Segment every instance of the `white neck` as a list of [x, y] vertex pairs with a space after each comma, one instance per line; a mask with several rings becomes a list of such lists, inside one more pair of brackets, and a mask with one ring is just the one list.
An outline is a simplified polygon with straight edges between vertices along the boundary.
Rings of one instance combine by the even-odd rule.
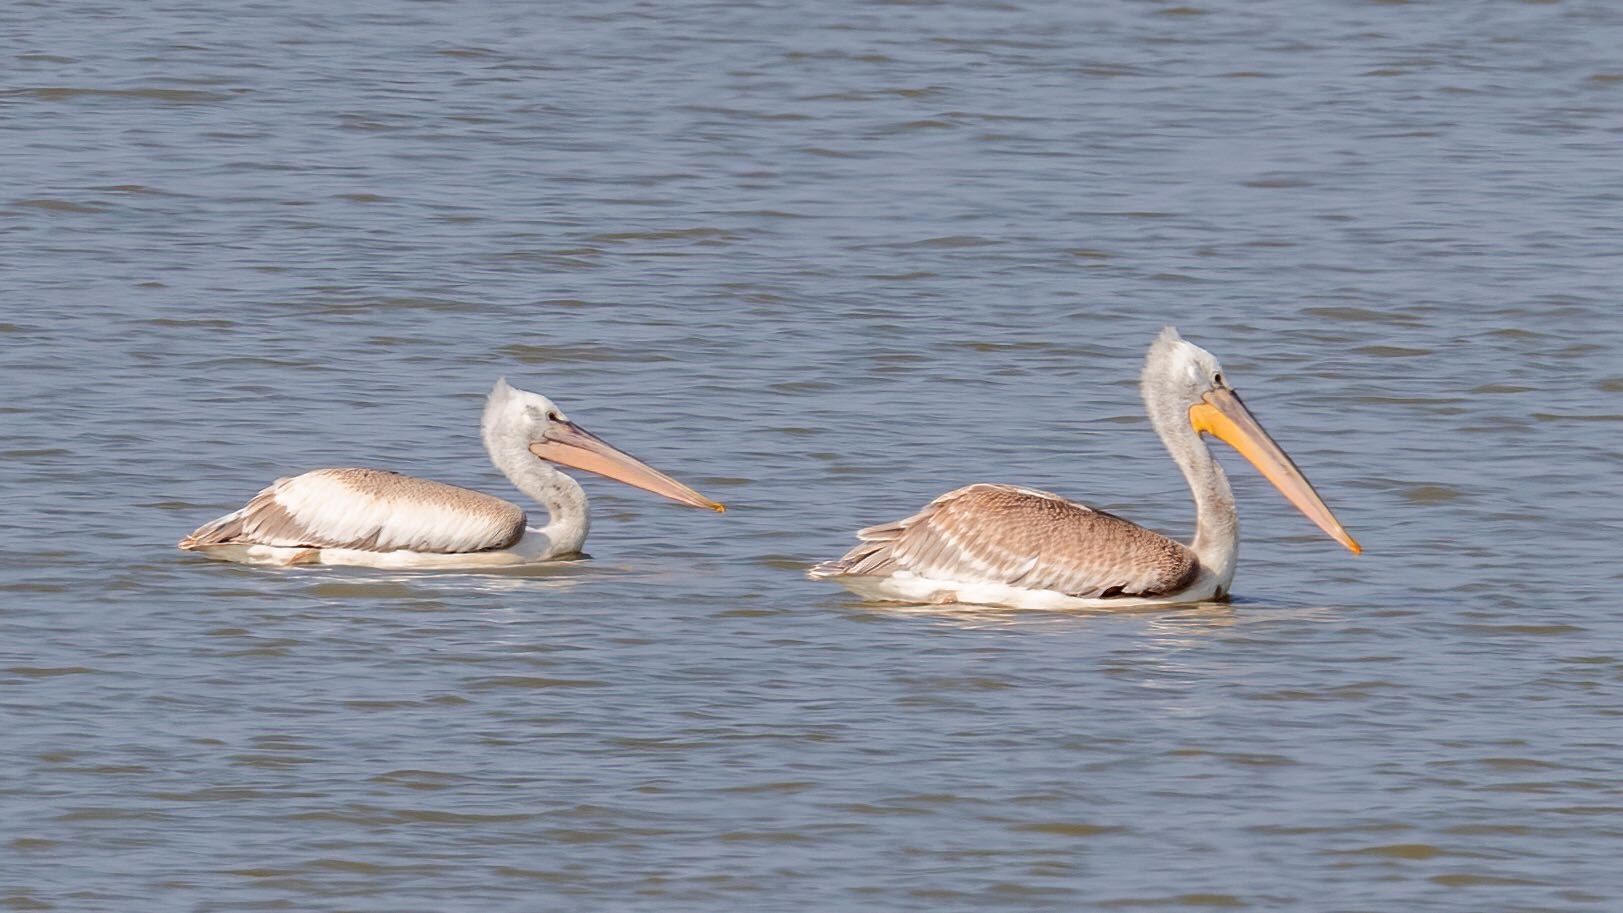
[[1191, 546], [1204, 569], [1216, 578], [1220, 595], [1227, 592], [1234, 573], [1239, 540], [1237, 512], [1231, 488], [1222, 469], [1209, 448], [1189, 422], [1187, 405], [1180, 403], [1157, 386], [1147, 383], [1143, 390], [1146, 407], [1153, 425], [1189, 484], [1197, 508], [1197, 531]]
[[529, 452], [527, 438], [511, 427], [487, 417], [482, 429], [483, 440], [493, 464], [502, 471], [517, 489], [548, 511], [549, 521], [541, 531], [549, 541], [549, 557], [579, 553], [589, 533], [589, 516], [585, 492], [575, 480]]

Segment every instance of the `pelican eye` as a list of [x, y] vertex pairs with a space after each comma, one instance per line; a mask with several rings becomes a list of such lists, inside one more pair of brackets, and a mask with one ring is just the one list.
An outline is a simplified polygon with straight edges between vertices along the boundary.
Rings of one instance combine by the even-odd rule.
[[550, 421], [562, 423], [564, 419], [560, 413], [556, 411], [552, 411], [547, 414], [547, 419]]
[[1213, 385], [1219, 387], [1223, 386], [1224, 382], [1223, 376], [1221, 372], [1216, 372], [1213, 376]]

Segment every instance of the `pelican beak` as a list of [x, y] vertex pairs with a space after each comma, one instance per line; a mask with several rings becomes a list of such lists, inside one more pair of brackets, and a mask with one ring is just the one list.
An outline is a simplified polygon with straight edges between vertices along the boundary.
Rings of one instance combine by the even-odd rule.
[[539, 458], [604, 476], [654, 493], [684, 504], [725, 512], [724, 505], [705, 498], [696, 491], [617, 449], [571, 422], [554, 422], [548, 427], [543, 440], [529, 444], [529, 451]]
[[1225, 387], [1218, 387], [1207, 393], [1187, 411], [1194, 431], [1214, 435], [1238, 451], [1299, 510], [1324, 531], [1355, 554], [1361, 553], [1361, 547], [1345, 530], [1290, 458], [1270, 437], [1233, 391]]

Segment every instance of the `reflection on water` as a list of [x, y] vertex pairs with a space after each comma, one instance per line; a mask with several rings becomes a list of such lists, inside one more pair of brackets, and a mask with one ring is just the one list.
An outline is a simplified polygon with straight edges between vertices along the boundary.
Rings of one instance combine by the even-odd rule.
[[1032, 610], [956, 603], [952, 604], [861, 603], [851, 602], [847, 610], [856, 613], [924, 619], [967, 629], [1009, 627], [1056, 633], [1071, 633], [1097, 619], [1111, 620], [1131, 616], [1146, 616], [1149, 631], [1196, 632], [1203, 627], [1224, 627], [1236, 623], [1233, 606], [1222, 601], [1172, 606], [1140, 606], [1117, 609]]
[[[1623, 892], [1615, 778], [1623, 669], [1619, 541], [1617, 245], [1620, 20], [1607, 3], [1373, 4], [657, 4], [617, 11], [575, 4], [126, 5], [117, 16], [72, 1], [7, 8], [9, 110], [0, 412], [0, 687], [5, 687], [0, 904], [12, 909], [686, 910], [1602, 910]], [[800, 575], [860, 529], [974, 480], [1047, 488], [1184, 537], [1193, 526], [1188, 492], [1138, 409], [1135, 385], [1145, 345], [1166, 322], [1213, 349], [1368, 552], [1349, 559], [1229, 454], [1243, 536], [1233, 604], [1099, 614], [861, 605]], [[175, 539], [269, 479], [321, 465], [374, 464], [514, 498], [480, 450], [475, 416], [495, 377], [555, 395], [628, 450], [729, 503], [725, 517], [687, 511], [593, 478], [592, 560], [472, 574], [231, 567], [173, 550]]]

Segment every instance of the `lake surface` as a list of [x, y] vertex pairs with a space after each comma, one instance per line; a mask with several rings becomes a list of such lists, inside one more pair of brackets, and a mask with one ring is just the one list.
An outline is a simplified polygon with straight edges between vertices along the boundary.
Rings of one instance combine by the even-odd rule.
[[[673, 911], [962, 910], [1607, 911], [1623, 897], [1623, 315], [1623, 9], [1608, 0], [1476, 3], [749, 3], [294, 3], [12, 4], [0, 98], [0, 493], [0, 907], [19, 910]], [[1316, 530], [1229, 450], [1245, 535], [1233, 603], [1118, 615], [864, 606], [802, 570], [849, 548], [855, 528], [908, 515], [937, 493], [981, 479], [1047, 487], [1181, 536], [1193, 529], [1189, 494], [1143, 418], [1135, 384], [1145, 346], [1166, 322], [1222, 357], [1231, 380], [1368, 551], [1354, 558]], [[720, 517], [591, 478], [593, 560], [530, 572], [479, 575], [246, 569], [175, 551], [175, 540], [280, 476], [324, 465], [379, 465], [512, 496], [476, 437], [483, 394], [501, 376], [554, 397], [586, 427], [730, 506]]]

